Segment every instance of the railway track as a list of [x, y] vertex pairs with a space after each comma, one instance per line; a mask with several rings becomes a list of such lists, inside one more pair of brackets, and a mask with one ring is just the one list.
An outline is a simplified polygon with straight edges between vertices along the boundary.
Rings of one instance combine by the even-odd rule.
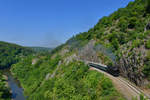
[[91, 70], [95, 70], [102, 73], [111, 79], [114, 85], [119, 92], [128, 100], [132, 100], [134, 98], [132, 97], [137, 97], [138, 100], [140, 100], [140, 94], [144, 94], [145, 97], [149, 99], [147, 100], [150, 100], [150, 96], [146, 94], [140, 89], [130, 82], [126, 80], [121, 77], [115, 77], [106, 72], [94, 67], [91, 67]]
[[142, 90], [136, 86], [132, 83], [125, 79], [121, 77], [118, 77], [119, 80], [125, 83], [137, 93], [140, 95], [140, 94], [144, 94], [145, 98], [148, 98], [146, 99], [150, 100], [150, 95], [147, 94], [142, 91], [144, 90]]

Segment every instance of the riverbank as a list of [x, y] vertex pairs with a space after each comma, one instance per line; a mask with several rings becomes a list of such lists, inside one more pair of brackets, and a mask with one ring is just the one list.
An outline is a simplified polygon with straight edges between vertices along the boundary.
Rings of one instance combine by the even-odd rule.
[[0, 100], [11, 100], [11, 93], [7, 83], [7, 77], [4, 75], [3, 74], [1, 70], [0, 73]]
[[4, 76], [7, 81], [6, 86], [10, 88], [10, 93], [11, 91], [12, 97], [11, 95], [12, 100], [26, 100], [26, 99], [23, 93], [23, 90], [19, 82], [19, 81], [14, 78], [13, 77], [13, 76], [9, 70], [4, 70], [3, 72]]

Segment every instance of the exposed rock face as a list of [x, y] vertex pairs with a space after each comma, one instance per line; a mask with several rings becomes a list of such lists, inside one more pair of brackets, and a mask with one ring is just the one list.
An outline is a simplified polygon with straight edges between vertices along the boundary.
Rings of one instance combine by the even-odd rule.
[[100, 62], [97, 55], [95, 49], [94, 51], [95, 41], [93, 40], [91, 40], [86, 46], [81, 49], [78, 53], [79, 58], [86, 61], [99, 62]]
[[100, 44], [96, 44], [96, 41], [94, 40], [90, 40], [85, 46], [78, 51], [78, 55], [76, 56], [78, 56], [80, 60], [88, 61], [92, 62], [99, 63], [106, 65], [110, 62], [115, 63], [115, 60], [116, 58], [114, 54], [112, 54], [112, 51], [110, 49], [106, 48], [102, 45]]
[[[144, 46], [142, 46], [138, 48], [134, 48], [132, 51], [131, 49], [127, 50], [128, 49], [122, 48], [125, 49], [121, 51], [123, 51], [122, 54], [123, 54], [117, 65], [119, 67], [120, 73], [123, 76], [127, 78], [131, 81], [135, 83], [136, 85], [141, 86], [145, 84], [147, 82], [142, 81], [144, 80], [144, 76], [142, 72], [142, 68], [144, 65], [144, 59], [146, 55], [146, 50], [145, 52]], [[127, 52], [124, 52], [125, 51]]]
[[66, 66], [67, 65], [74, 60], [78, 60], [78, 56], [77, 58], [76, 54], [72, 54], [74, 55], [69, 56], [64, 59], [64, 62], [66, 62]]

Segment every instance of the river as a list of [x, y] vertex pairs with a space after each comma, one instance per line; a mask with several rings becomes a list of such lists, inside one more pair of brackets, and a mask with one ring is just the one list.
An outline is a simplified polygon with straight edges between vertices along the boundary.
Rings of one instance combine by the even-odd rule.
[[8, 78], [8, 86], [10, 87], [12, 94], [12, 99], [15, 100], [26, 100], [26, 99], [23, 93], [23, 90], [20, 85], [18, 81], [14, 78], [13, 77], [10, 72], [9, 70], [5, 70], [4, 73]]

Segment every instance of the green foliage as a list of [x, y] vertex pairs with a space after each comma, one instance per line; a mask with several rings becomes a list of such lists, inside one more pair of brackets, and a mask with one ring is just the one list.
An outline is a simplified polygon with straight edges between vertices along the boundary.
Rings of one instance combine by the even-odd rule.
[[[118, 92], [117, 92], [113, 86], [112, 82], [102, 74], [95, 71], [90, 71], [88, 66], [81, 62], [75, 61], [73, 61], [66, 65], [66, 64], [60, 56], [55, 57], [57, 58], [49, 59], [48, 61], [47, 57], [37, 57], [40, 58], [33, 66], [32, 63], [33, 59], [36, 59], [36, 57], [29, 56], [29, 57], [23, 60], [16, 64], [14, 64], [11, 70], [14, 75], [20, 80], [22, 86], [23, 86], [26, 96], [28, 96], [28, 100], [53, 100], [51, 99], [60, 100], [112, 100], [110, 99], [117, 98], [114, 100], [119, 100], [122, 98]], [[60, 66], [58, 66], [59, 61], [61, 61], [62, 62]]]
[[136, 48], [140, 46], [142, 43], [139, 39], [135, 39], [137, 40], [134, 40], [132, 44], [132, 48]]
[[[68, 40], [66, 44], [64, 44], [65, 46], [68, 45], [70, 46], [67, 46], [72, 48], [70, 49], [80, 49], [92, 39], [97, 41], [102, 44], [102, 45], [111, 47], [113, 49], [114, 53], [118, 52], [120, 51], [118, 51], [120, 47], [129, 42], [133, 43], [133, 47], [137, 47], [143, 43], [141, 40], [149, 38], [147, 36], [149, 32], [147, 31], [146, 33], [144, 30], [148, 21], [149, 15], [145, 14], [146, 12], [146, 5], [145, 0], [135, 0], [134, 2], [130, 2], [126, 8], [121, 8], [109, 16], [106, 16], [100, 19], [98, 23], [92, 28], [89, 31], [81, 33], [73, 37], [69, 40]], [[138, 41], [133, 41], [136, 40]], [[117, 54], [116, 56], [118, 56]], [[137, 40], [138, 39], [140, 40]], [[139, 43], [140, 42], [142, 43]]]
[[149, 49], [150, 49], [150, 40], [148, 40], [145, 45], [146, 48]]
[[114, 39], [112, 42], [112, 44], [115, 50], [118, 50], [119, 47], [119, 43], [117, 39]]
[[147, 50], [147, 55], [145, 60], [145, 64], [143, 70], [144, 75], [150, 80], [150, 72], [149, 74], [150, 70], [150, 49], [148, 52]]
[[140, 100], [149, 100], [145, 98], [143, 94], [140, 94]]
[[9, 89], [8, 88], [7, 86], [6, 88], [6, 81], [2, 75], [2, 72], [0, 70], [0, 100], [11, 100], [11, 94]]
[[144, 68], [143, 72], [146, 77], [150, 80], [150, 72], [149, 74], [150, 70], [150, 63], [149, 63], [145, 65], [144, 64]]
[[[140, 98], [138, 99], [143, 100], [149, 100], [145, 98], [143, 94], [140, 94]], [[137, 99], [139, 98], [136, 97], [132, 98], [132, 100], [139, 100]]]
[[[35, 58], [31, 56], [29, 56], [18, 63], [13, 65], [11, 70], [16, 73], [14, 75], [19, 79], [20, 79], [21, 84], [22, 82], [22, 87], [25, 88], [25, 94], [28, 95], [35, 91], [35, 89], [39, 87], [39, 86], [42, 82], [45, 77], [46, 73], [51, 72], [53, 72], [56, 67], [57, 63], [58, 65], [59, 57], [56, 57], [55, 60], [50, 60], [46, 58], [48, 57], [43, 57], [40, 59]], [[34, 64], [32, 63], [35, 59], [35, 63]]]
[[120, 31], [125, 32], [126, 32], [127, 28], [128, 28], [128, 24], [127, 19], [126, 17], [121, 17], [118, 23], [118, 27], [120, 28]]
[[19, 59], [19, 57], [27, 56], [29, 54], [33, 53], [32, 50], [31, 50], [27, 48], [22, 47], [17, 45], [4, 42], [0, 42], [0, 53], [1, 51], [0, 56], [0, 69], [4, 68], [8, 68], [9, 67], [13, 64], [17, 62]]
[[[69, 65], [65, 64], [64, 59], [59, 56], [50, 59], [50, 57], [41, 56], [35, 57], [37, 56], [28, 56], [27, 58], [23, 58], [19, 63], [13, 65], [11, 70], [15, 77], [19, 79], [24, 90], [26, 95], [27, 95], [29, 100], [75, 100], [117, 100], [121, 98], [114, 88], [110, 80], [103, 75], [94, 71], [90, 71], [87, 66], [80, 62], [74, 61], [68, 64]], [[126, 8], [121, 8], [117, 11], [110, 15], [111, 16], [104, 17], [91, 29], [87, 32], [81, 33], [73, 37], [64, 44], [60, 46], [53, 50], [52, 50], [51, 54], [57, 54], [64, 47], [70, 47], [70, 50], [79, 49], [83, 47], [86, 44], [92, 39], [96, 40], [100, 43], [103, 43], [103, 45], [108, 46], [112, 48], [114, 52], [120, 53], [120, 47], [125, 45], [126, 43], [131, 42], [132, 44], [132, 49], [138, 47], [143, 44], [143, 40], [147, 39], [150, 32], [144, 32], [145, 25], [147, 24], [148, 15], [144, 13], [149, 11], [149, 2], [146, 11], [146, 9], [144, 0], [135, 0], [135, 2], [130, 2]], [[22, 48], [16, 51], [12, 49], [6, 47], [0, 51], [5, 53], [0, 54], [1, 59], [0, 62], [0, 66], [7, 67], [14, 63], [16, 63], [18, 59], [18, 55], [19, 57], [25, 54], [21, 51], [27, 52], [22, 49]], [[146, 77], [150, 77], [150, 66], [149, 55], [146, 59], [144, 67], [143, 72]], [[103, 56], [104, 63], [111, 64], [109, 58]], [[145, 46], [149, 48], [149, 42], [147, 42]], [[59, 61], [64, 62], [59, 66], [58, 65]], [[130, 56], [132, 55], [132, 51], [129, 55]], [[35, 59], [35, 64], [32, 63]], [[28, 51], [26, 54], [24, 55], [28, 54]]]
[[147, 13], [150, 13], [150, 1], [148, 0], [146, 0], [147, 4], [146, 7], [147, 5], [146, 9]]
[[38, 53], [44, 54], [49, 53], [52, 51], [52, 48], [40, 47], [28, 47], [30, 48], [34, 51]]
[[129, 23], [128, 28], [132, 28], [131, 29], [135, 28], [136, 24], [137, 26], [137, 20], [139, 20], [135, 17], [131, 17], [130, 19], [129, 17]]
[[104, 25], [104, 27], [107, 27], [112, 25], [112, 21], [110, 17], [104, 17], [100, 20], [100, 24]]

